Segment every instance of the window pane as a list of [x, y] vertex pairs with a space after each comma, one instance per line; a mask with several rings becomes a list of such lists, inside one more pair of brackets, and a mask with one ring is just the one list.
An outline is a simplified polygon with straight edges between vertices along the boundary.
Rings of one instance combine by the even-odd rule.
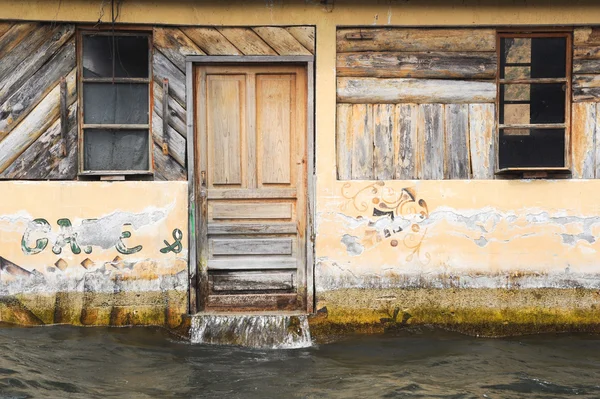
[[85, 83], [83, 89], [83, 100], [84, 124], [145, 124], [149, 123], [149, 117], [148, 112], [149, 102], [148, 84], [106, 83]]
[[564, 83], [556, 84], [510, 84], [502, 85], [500, 100], [500, 124], [527, 123], [565, 123], [565, 106], [566, 96]]
[[566, 37], [516, 38], [502, 38], [500, 42], [501, 48], [501, 60], [500, 77], [507, 79], [540, 78], [562, 78], [566, 77]]
[[84, 131], [84, 170], [149, 170], [149, 152], [148, 130], [119, 130], [97, 129], [88, 129]]
[[500, 169], [515, 167], [564, 167], [565, 134], [564, 129], [500, 129], [499, 146], [499, 165]]
[[121, 36], [99, 35], [83, 35], [83, 77], [119, 77], [146, 78], [149, 76], [148, 41], [148, 36]]
[[566, 37], [558, 38], [532, 38], [531, 72], [532, 78], [557, 78], [566, 77]]
[[502, 53], [503, 57], [503, 63], [516, 64], [527, 64], [531, 63], [531, 56], [532, 40], [529, 38], [503, 38], [503, 44], [504, 44]]
[[527, 79], [531, 78], [531, 66], [508, 66], [504, 68], [505, 75], [504, 78], [507, 79], [515, 79], [513, 80], [522, 79]]

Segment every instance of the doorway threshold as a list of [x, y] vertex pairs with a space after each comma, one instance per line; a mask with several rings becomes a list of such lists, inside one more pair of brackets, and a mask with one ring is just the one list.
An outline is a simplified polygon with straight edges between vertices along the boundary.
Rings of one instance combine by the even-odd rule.
[[209, 311], [195, 314], [191, 318], [190, 339], [193, 344], [232, 345], [265, 349], [293, 349], [310, 347], [312, 344], [307, 313], [288, 311], [225, 312], [213, 312]]

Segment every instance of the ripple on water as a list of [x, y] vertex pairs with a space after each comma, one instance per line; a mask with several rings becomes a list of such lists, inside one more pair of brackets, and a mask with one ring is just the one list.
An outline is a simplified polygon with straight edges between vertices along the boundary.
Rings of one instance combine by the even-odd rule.
[[364, 336], [311, 348], [287, 350], [271, 350], [195, 345], [177, 340], [163, 330], [154, 328], [79, 328], [62, 326], [49, 328], [0, 329], [0, 398], [281, 398], [348, 398], [359, 397], [378, 398], [543, 398], [600, 397], [600, 337], [585, 335], [548, 335], [509, 339], [480, 339], [431, 330], [388, 336]]

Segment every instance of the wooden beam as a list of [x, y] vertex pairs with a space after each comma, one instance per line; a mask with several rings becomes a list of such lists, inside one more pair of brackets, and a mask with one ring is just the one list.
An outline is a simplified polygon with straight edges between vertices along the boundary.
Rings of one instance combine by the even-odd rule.
[[464, 81], [460, 80], [435, 80], [395, 78], [391, 79], [375, 78], [346, 78], [342, 77], [337, 79], [337, 101], [343, 103], [494, 103], [496, 99], [496, 84], [492, 82]]
[[351, 178], [354, 180], [364, 180], [373, 179], [373, 105], [367, 104], [356, 104], [352, 106], [351, 126], [352, 132], [352, 157]]
[[444, 109], [442, 104], [419, 104], [419, 110], [417, 127], [418, 149], [417, 153], [418, 161], [418, 178], [422, 179], [439, 180], [444, 179]]
[[597, 125], [596, 126], [597, 114], [597, 104], [592, 102], [573, 103], [571, 142], [572, 166], [572, 174], [573, 178], [578, 178], [589, 179], [595, 177], [596, 162], [595, 157], [595, 141]]
[[[29, 79], [45, 64], [51, 59], [57, 63], [62, 61], [53, 57], [56, 52], [62, 49], [65, 44], [74, 36], [75, 29], [73, 25], [61, 25], [48, 37], [35, 49], [32, 48], [26, 58], [20, 61], [7, 57], [1, 63], [6, 63], [13, 62], [13, 67], [5, 77], [0, 82], [0, 103], [4, 102]], [[16, 49], [13, 51], [20, 51]]]
[[573, 74], [597, 74], [600, 69], [600, 59], [573, 59]]
[[179, 69], [183, 74], [185, 71], [185, 66], [186, 56], [191, 55], [204, 55], [205, 53], [191, 40], [183, 32], [177, 28], [166, 28], [158, 27], [153, 29], [153, 45]]
[[[167, 97], [168, 104], [168, 124], [174, 129], [184, 138], [187, 136], [186, 111], [181, 105], [170, 96]], [[163, 88], [157, 84], [153, 84], [153, 98], [154, 102], [153, 107], [154, 112], [158, 114], [161, 119], [163, 118]]]
[[[4, 171], [12, 162], [36, 140], [59, 118], [60, 106], [60, 88], [58, 84], [12, 131], [0, 143], [0, 172]], [[76, 97], [76, 74], [74, 69], [67, 78], [67, 83], [69, 102], [74, 102]]]
[[446, 141], [445, 152], [445, 179], [470, 179], [469, 139], [469, 108], [467, 104], [447, 104], [445, 107], [445, 137]]
[[166, 57], [160, 52], [154, 52], [153, 57], [153, 76], [154, 80], [158, 85], [162, 85], [163, 79], [167, 78], [169, 82], [170, 95], [183, 107], [186, 107], [186, 98], [185, 75]]
[[14, 92], [9, 97], [0, 107], [0, 140], [2, 140], [14, 127], [18, 125], [25, 116], [55, 87], [61, 77], [65, 76], [76, 67], [75, 50], [75, 41], [70, 41], [52, 58], [43, 66], [29, 79]]
[[[169, 124], [170, 117], [169, 112], [168, 101], [163, 101], [162, 105], [163, 105], [162, 111], [163, 131], [163, 136], [162, 149], [164, 156], [169, 154], [168, 144], [169, 136], [168, 138]], [[169, 96], [169, 80], [166, 78], [164, 78], [162, 87], [163, 91], [163, 98], [168, 100]]]
[[218, 28], [219, 32], [225, 36], [235, 47], [245, 55], [277, 55], [277, 53], [266, 43], [250, 28], [228, 28]]
[[449, 79], [495, 79], [497, 67], [496, 53], [491, 52], [471, 53], [445, 52], [354, 52], [352, 53], [338, 53], [336, 70], [339, 77], [371, 77], [394, 78], [426, 78]]
[[67, 154], [66, 141], [69, 127], [68, 114], [68, 93], [67, 84], [65, 78], [62, 78], [60, 82], [60, 115], [61, 133], [60, 137], [61, 145], [61, 156], [66, 158]]
[[269, 26], [271, 27], [254, 27], [253, 30], [273, 49], [280, 55], [311, 55], [312, 53], [308, 50], [289, 33], [285, 28]]
[[[360, 51], [412, 51], [416, 52], [425, 51], [484, 52], [493, 52], [496, 48], [496, 29], [457, 29], [387, 28], [345, 28], [337, 30], [337, 53]], [[364, 33], [368, 33], [373, 39], [361, 40], [352, 40], [352, 35], [358, 34], [364, 37]]]
[[495, 175], [496, 143], [495, 136], [495, 108], [494, 104], [469, 104], [469, 145], [473, 179], [493, 179]]
[[296, 26], [292, 27], [287, 27], [286, 30], [300, 42], [311, 54], [315, 54], [315, 28], [312, 26]]
[[208, 55], [241, 55], [242, 53], [224, 36], [216, 29], [211, 27], [183, 27], [182, 32], [187, 36]]
[[576, 47], [585, 46], [591, 46], [600, 45], [600, 29], [597, 27], [579, 27], [574, 29], [574, 38], [573, 42]]
[[390, 180], [394, 178], [394, 148], [393, 131], [395, 115], [394, 116], [395, 104], [377, 104], [373, 106], [374, 132], [373, 131], [374, 144], [373, 165], [374, 173], [374, 178], [378, 180]]
[[417, 178], [417, 135], [418, 113], [418, 104], [396, 104], [394, 127], [394, 152], [395, 178], [404, 180]]

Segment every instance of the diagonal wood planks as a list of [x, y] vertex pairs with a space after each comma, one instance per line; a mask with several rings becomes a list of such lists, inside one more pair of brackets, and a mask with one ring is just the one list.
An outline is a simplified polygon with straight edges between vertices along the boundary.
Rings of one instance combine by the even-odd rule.
[[[0, 126], [0, 179], [77, 179], [77, 104], [75, 26], [71, 24], [24, 23], [0, 22]], [[153, 32], [153, 68], [152, 113], [153, 160], [156, 180], [186, 180], [186, 142], [187, 126], [185, 72], [185, 60], [188, 55], [314, 55], [315, 28], [307, 26], [281, 27], [154, 27]], [[67, 156], [60, 154], [60, 78], [68, 78], [68, 133], [66, 138]], [[161, 89], [164, 78], [169, 80], [169, 91], [166, 99]], [[163, 135], [163, 118], [168, 118], [168, 131]], [[168, 145], [168, 154], [163, 154], [162, 145], [165, 138]], [[164, 116], [163, 101], [168, 103], [168, 112]]]
[[[75, 179], [77, 166], [76, 77], [75, 27], [71, 24], [21, 23], [0, 23], [0, 112], [0, 179]], [[67, 155], [62, 154], [60, 103], [60, 89], [59, 84], [62, 77], [67, 79], [69, 113], [67, 113], [68, 133], [66, 137]]]
[[[153, 31], [154, 50], [153, 55], [153, 76], [154, 80], [153, 99], [153, 120], [154, 160], [155, 180], [183, 180], [187, 179], [186, 164], [186, 101], [185, 78], [185, 58], [189, 55], [229, 56], [238, 55], [314, 55], [315, 43], [315, 28], [308, 26], [282, 27], [201, 27], [156, 27]], [[163, 107], [164, 95], [161, 90], [163, 79], [169, 79], [168, 108], [168, 131], [166, 135], [168, 146], [168, 155], [162, 154], [163, 134]]]

